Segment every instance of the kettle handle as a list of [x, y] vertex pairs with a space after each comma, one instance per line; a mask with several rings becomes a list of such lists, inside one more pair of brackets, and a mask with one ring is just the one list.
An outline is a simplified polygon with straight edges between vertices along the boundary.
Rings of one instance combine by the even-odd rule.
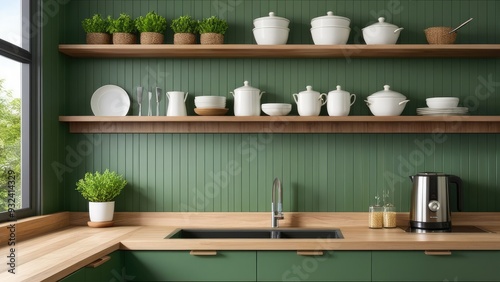
[[188, 96], [188, 92], [186, 92], [184, 99], [185, 102]]
[[293, 96], [293, 97], [296, 103], [298, 104], [298, 94], [295, 93], [291, 95]]
[[453, 183], [456, 185], [457, 191], [457, 209], [460, 213], [463, 209], [463, 194], [462, 183], [463, 183], [461, 178], [457, 176], [453, 175], [448, 175], [448, 181], [449, 183]]

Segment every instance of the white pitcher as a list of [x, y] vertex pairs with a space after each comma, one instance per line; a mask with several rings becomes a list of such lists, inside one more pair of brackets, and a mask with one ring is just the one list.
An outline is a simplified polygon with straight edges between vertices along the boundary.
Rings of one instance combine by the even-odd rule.
[[317, 92], [312, 90], [312, 86], [306, 86], [307, 91], [303, 91], [298, 94], [293, 94], [293, 97], [297, 105], [299, 116], [317, 116], [320, 114], [321, 108], [327, 102], [327, 98], [326, 94]]
[[167, 98], [168, 101], [167, 116], [187, 116], [185, 102], [188, 96], [188, 92], [185, 93], [181, 91], [171, 91], [166, 93]]
[[328, 97], [327, 108], [329, 116], [348, 116], [350, 111], [350, 107], [352, 106], [356, 99], [356, 94], [350, 94], [349, 92], [342, 90], [340, 85], [337, 85], [336, 90], [333, 90], [328, 93]]

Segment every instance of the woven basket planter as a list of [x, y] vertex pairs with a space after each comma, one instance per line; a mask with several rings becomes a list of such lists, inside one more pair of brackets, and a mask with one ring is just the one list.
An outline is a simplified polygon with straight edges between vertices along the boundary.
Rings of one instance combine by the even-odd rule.
[[200, 43], [203, 44], [223, 44], [224, 38], [225, 37], [221, 34], [215, 33], [205, 33], [200, 35]]
[[174, 36], [174, 42], [172, 43], [181, 45], [184, 44], [195, 44], [196, 42], [196, 38], [194, 34], [190, 33], [175, 33]]
[[140, 35], [140, 43], [143, 44], [163, 44], [164, 39], [164, 35], [160, 33], [152, 32], [142, 32]]
[[135, 34], [127, 33], [113, 33], [113, 44], [135, 44], [137, 41], [136, 35]]
[[111, 35], [107, 33], [87, 33], [86, 36], [86, 43], [89, 44], [111, 44], [112, 40], [111, 39]]

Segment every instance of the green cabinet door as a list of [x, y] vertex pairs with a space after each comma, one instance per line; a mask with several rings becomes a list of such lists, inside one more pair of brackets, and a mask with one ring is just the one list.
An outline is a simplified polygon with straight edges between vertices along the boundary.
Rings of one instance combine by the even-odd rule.
[[426, 255], [424, 251], [373, 251], [372, 255], [373, 263], [373, 281], [479, 281], [500, 281], [500, 251], [452, 251], [450, 255]]
[[66, 282], [85, 282], [108, 281], [126, 281], [131, 280], [131, 277], [126, 275], [122, 264], [121, 253], [119, 250], [108, 255], [110, 259], [96, 267], [85, 267], [80, 269], [59, 281]]
[[323, 255], [315, 256], [304, 256], [298, 255], [296, 251], [257, 251], [257, 281], [371, 281], [371, 251], [324, 251]]
[[124, 257], [125, 269], [127, 274], [134, 277], [134, 281], [256, 281], [256, 251], [218, 251], [216, 255], [201, 256], [191, 255], [189, 251], [124, 251]]

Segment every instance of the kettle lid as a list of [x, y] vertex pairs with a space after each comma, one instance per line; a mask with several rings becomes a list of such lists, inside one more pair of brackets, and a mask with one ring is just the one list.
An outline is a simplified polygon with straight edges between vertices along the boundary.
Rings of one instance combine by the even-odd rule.
[[447, 175], [447, 174], [439, 172], [420, 172], [415, 176], [443, 176]]

